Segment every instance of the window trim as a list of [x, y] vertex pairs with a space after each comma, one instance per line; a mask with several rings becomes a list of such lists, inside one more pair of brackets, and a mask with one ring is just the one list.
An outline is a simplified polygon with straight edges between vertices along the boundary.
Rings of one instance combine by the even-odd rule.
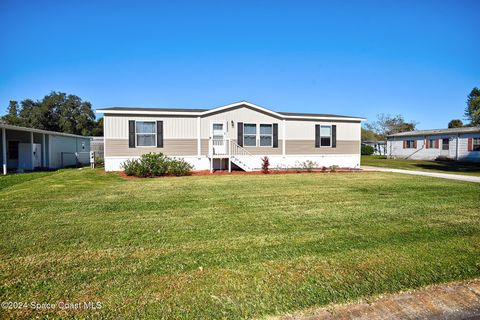
[[[271, 129], [271, 133], [269, 134], [262, 134], [260, 130], [258, 130], [258, 134], [259, 138], [258, 137], [259, 143], [258, 147], [268, 147], [272, 148], [273, 146], [273, 124], [271, 123], [261, 123], [258, 125], [259, 129], [260, 129], [261, 126], [264, 125], [270, 126]], [[261, 145], [261, 137], [263, 136], [270, 136], [271, 139], [269, 140], [271, 141], [270, 145]]]
[[[157, 120], [135, 120], [135, 148], [156, 148], [157, 146], [157, 139], [158, 135], [157, 128]], [[154, 133], [139, 133], [137, 131], [137, 122], [149, 122], [154, 123], [154, 127], [155, 131]], [[154, 144], [150, 146], [139, 146], [138, 143], [138, 136], [139, 134], [142, 135], [154, 135]]]
[[[472, 137], [472, 152], [480, 152], [480, 137]], [[475, 140], [479, 141], [477, 142], [479, 143], [475, 143]], [[477, 147], [478, 149], [476, 150], [475, 148]]]
[[[320, 125], [319, 140], [319, 147], [322, 148], [322, 147], [331, 148], [332, 146], [332, 125], [318, 124]], [[329, 127], [330, 129], [329, 141], [329, 145], [322, 145], [322, 133], [321, 134], [322, 128], [323, 127]], [[325, 136], [323, 136], [323, 137], [327, 137]]]
[[[258, 131], [258, 124], [256, 123], [245, 123], [244, 121], [243, 126], [243, 147], [258, 147], [257, 142], [257, 136], [259, 132]], [[255, 134], [246, 134], [245, 131], [245, 125], [255, 125]], [[255, 138], [255, 145], [246, 145], [245, 142], [245, 136], [254, 136]]]

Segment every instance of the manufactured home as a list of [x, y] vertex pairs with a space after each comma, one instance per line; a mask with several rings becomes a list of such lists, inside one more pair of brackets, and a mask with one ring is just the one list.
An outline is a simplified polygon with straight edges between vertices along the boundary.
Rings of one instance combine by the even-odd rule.
[[387, 141], [387, 152], [389, 157], [393, 158], [423, 160], [448, 159], [462, 161], [471, 161], [480, 162], [480, 127], [463, 127], [458, 128], [427, 130], [421, 130], [399, 133], [388, 136]]
[[30, 128], [8, 125], [4, 123], [0, 123], [1, 134], [0, 145], [2, 153], [3, 173], [14, 172], [32, 171], [38, 169], [56, 169], [64, 167], [90, 163], [90, 137]]
[[161, 152], [169, 156], [183, 159], [193, 165], [195, 170], [240, 169], [247, 171], [258, 170], [261, 166], [261, 158], [265, 156], [269, 158], [271, 168], [282, 168], [297, 167], [308, 160], [313, 161], [320, 167], [336, 166], [341, 167], [358, 168], [360, 164], [360, 125], [363, 118], [337, 115], [277, 112], [248, 102], [244, 101], [211, 109], [183, 109], [115, 107], [98, 110], [104, 114], [104, 148], [105, 168], [108, 172], [122, 170], [122, 165], [126, 160], [139, 157], [143, 154], [153, 152]]

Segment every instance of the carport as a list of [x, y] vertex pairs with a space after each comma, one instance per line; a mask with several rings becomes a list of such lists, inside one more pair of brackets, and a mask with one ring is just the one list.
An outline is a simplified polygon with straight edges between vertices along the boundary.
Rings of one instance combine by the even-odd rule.
[[32, 171], [38, 169], [54, 169], [79, 164], [89, 164], [90, 137], [76, 135], [44, 130], [16, 126], [0, 123], [1, 133], [2, 171], [4, 175], [8, 172], [17, 172]]

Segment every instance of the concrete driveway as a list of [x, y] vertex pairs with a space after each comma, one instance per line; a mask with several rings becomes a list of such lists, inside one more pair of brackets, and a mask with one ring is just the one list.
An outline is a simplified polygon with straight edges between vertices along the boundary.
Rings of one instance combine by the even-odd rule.
[[480, 279], [468, 281], [432, 286], [408, 292], [387, 295], [378, 298], [345, 305], [335, 305], [324, 308], [312, 309], [306, 311], [273, 318], [277, 320], [338, 320], [343, 319], [354, 320], [377, 320], [390, 319], [394, 320], [413, 319], [449, 319], [453, 320], [466, 319], [471, 320], [476, 319], [480, 319]]
[[454, 174], [436, 173], [432, 172], [418, 171], [398, 169], [378, 167], [368, 166], [361, 166], [361, 169], [368, 171], [389, 172], [400, 173], [414, 175], [426, 176], [454, 180], [471, 182], [480, 183], [480, 176], [468, 176], [466, 175]]

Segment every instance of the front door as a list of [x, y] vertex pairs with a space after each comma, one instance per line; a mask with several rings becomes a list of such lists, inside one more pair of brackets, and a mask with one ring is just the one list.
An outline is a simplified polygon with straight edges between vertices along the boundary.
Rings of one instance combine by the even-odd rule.
[[212, 140], [213, 154], [225, 154], [226, 152], [226, 123], [224, 122], [212, 122], [211, 125], [211, 136]]

